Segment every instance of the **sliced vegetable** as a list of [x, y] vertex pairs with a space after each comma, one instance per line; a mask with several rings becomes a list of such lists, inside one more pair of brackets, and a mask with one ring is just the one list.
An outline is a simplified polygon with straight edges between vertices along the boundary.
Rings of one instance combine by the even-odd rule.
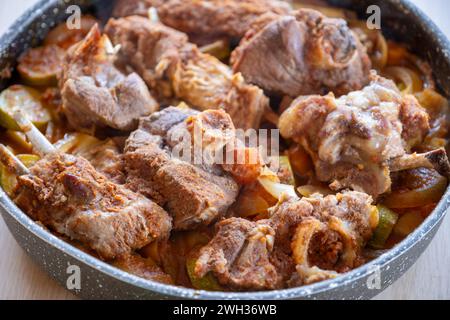
[[18, 71], [24, 81], [24, 83], [33, 86], [57, 86], [57, 75], [61, 72], [65, 51], [56, 45], [49, 45], [31, 49], [21, 56], [19, 60]]
[[383, 72], [385, 76], [389, 78], [394, 80], [401, 91], [406, 94], [411, 94], [419, 92], [423, 90], [424, 85], [422, 80], [419, 74], [415, 71], [409, 68], [396, 66], [394, 67], [390, 67], [386, 68]]
[[302, 9], [306, 9], [304, 8], [316, 10], [320, 12], [324, 15], [331, 18], [339, 18], [347, 20], [352, 19], [356, 19], [357, 17], [355, 12], [348, 10], [340, 8], [331, 7], [331, 6], [315, 4], [314, 2], [308, 3], [309, 2], [304, 3], [300, 1], [293, 1], [292, 5], [295, 10]]
[[22, 132], [10, 130], [6, 130], [6, 131], [2, 133], [1, 141], [6, 145], [10, 147], [15, 153], [31, 153], [32, 149], [32, 148], [31, 144], [27, 141], [26, 136]]
[[409, 170], [401, 173], [399, 179], [395, 184], [399, 186], [398, 189], [394, 188], [394, 191], [384, 199], [383, 204], [388, 207], [396, 209], [421, 207], [424, 206], [439, 202], [446, 190], [447, 186], [447, 178], [440, 175], [434, 170], [430, 169], [422, 168], [421, 169]]
[[334, 194], [333, 191], [328, 188], [323, 186], [313, 185], [305, 185], [297, 188], [298, 193], [303, 196], [306, 197], [310, 197], [314, 194], [322, 194], [320, 195], [326, 196]]
[[0, 93], [0, 125], [5, 128], [17, 131], [19, 131], [19, 128], [13, 118], [14, 111], [18, 109], [22, 110], [35, 126], [42, 130], [44, 129], [47, 124], [51, 119], [50, 113], [44, 107], [40, 100], [40, 94], [37, 90], [21, 85], [14, 85]]
[[277, 174], [280, 180], [283, 184], [291, 185], [295, 186], [295, 179], [293, 171], [291, 166], [290, 161], [288, 156], [280, 156], [279, 159], [279, 168]]
[[209, 273], [204, 276], [200, 278], [195, 275], [195, 270], [196, 258], [188, 258], [186, 262], [186, 269], [191, 282], [193, 287], [198, 290], [215, 291], [223, 291], [223, 289], [213, 274]]
[[428, 88], [424, 90], [415, 94], [415, 96], [418, 100], [421, 106], [425, 107], [433, 120], [439, 116], [447, 112], [449, 108], [449, 103], [447, 99], [434, 90]]
[[3, 189], [7, 194], [11, 196], [14, 191], [16, 184], [17, 184], [16, 175], [10, 172], [7, 167], [2, 164], [0, 164], [0, 183]]
[[61, 151], [61, 152], [73, 154], [80, 155], [87, 152], [91, 149], [95, 147], [104, 143], [104, 142], [92, 136], [86, 134], [80, 133], [72, 133], [70, 134], [66, 134], [64, 138], [55, 143], [55, 147]]
[[381, 205], [377, 205], [378, 215], [378, 225], [375, 230], [372, 238], [369, 243], [370, 246], [375, 249], [381, 249], [385, 248], [385, 245], [388, 239], [391, 234], [393, 229], [399, 218], [398, 214], [394, 212], [386, 207]]
[[204, 53], [209, 54], [215, 57], [220, 60], [225, 60], [229, 58], [231, 53], [229, 42], [225, 40], [219, 40], [215, 42], [204, 46], [199, 49]]
[[410, 234], [420, 226], [424, 220], [423, 216], [419, 212], [415, 211], [411, 211], [411, 212], [405, 214], [400, 217], [397, 223], [394, 228], [393, 233], [398, 236], [402, 237], [406, 237]]
[[62, 23], [57, 26], [50, 31], [44, 41], [44, 44], [47, 45], [53, 44], [58, 46], [64, 49], [67, 49], [84, 38], [90, 30], [97, 22], [97, 20], [91, 16], [87, 15], [81, 18], [80, 24], [80, 28], [69, 29], [66, 23]]
[[19, 154], [21, 155], [17, 155], [17, 158], [28, 168], [32, 167], [37, 162], [41, 159], [40, 158], [38, 155], [30, 154]]

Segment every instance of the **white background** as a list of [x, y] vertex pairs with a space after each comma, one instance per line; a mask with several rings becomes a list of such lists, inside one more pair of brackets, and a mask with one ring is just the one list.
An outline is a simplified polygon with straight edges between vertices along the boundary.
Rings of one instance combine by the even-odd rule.
[[[398, 281], [378, 297], [384, 299], [450, 299], [450, 239], [450, 216], [448, 216], [435, 239], [416, 264]], [[48, 278], [22, 251], [13, 239], [6, 227], [0, 218], [0, 299], [69, 299], [74, 297]], [[450, 37], [450, 19], [448, 15], [450, 3], [446, 0], [412, 0], [417, 4], [437, 23], [446, 34]], [[0, 34], [28, 7], [32, 5], [37, 0], [0, 0]]]

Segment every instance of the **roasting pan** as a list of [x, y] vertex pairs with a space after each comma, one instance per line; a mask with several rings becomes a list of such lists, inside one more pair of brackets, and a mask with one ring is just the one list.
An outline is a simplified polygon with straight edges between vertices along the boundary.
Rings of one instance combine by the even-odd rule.
[[[88, 299], [171, 299], [175, 298], [192, 299], [248, 299], [252, 300], [275, 299], [370, 299], [393, 283], [413, 265], [432, 240], [441, 224], [450, 203], [450, 188], [437, 207], [421, 227], [393, 249], [372, 262], [338, 278], [308, 286], [279, 291], [238, 293], [208, 292], [200, 291], [162, 284], [142, 279], [126, 273], [88, 255], [59, 239], [34, 222], [18, 208], [0, 188], [0, 211], [9, 229], [21, 247], [53, 278], [67, 288], [68, 277], [72, 274], [73, 266], [81, 272], [80, 288], [76, 287], [71, 291], [80, 297]], [[403, 42], [422, 58], [432, 65], [439, 88], [450, 97], [450, 46], [446, 37], [425, 14], [408, 1], [392, 0], [333, 0], [331, 4], [350, 8], [356, 11], [363, 17], [367, 16], [367, 7], [375, 4], [381, 8], [382, 26], [388, 37]], [[98, 18], [105, 20], [109, 17], [114, 1], [106, 0], [45, 0], [38, 3], [22, 15], [0, 39], [0, 91], [14, 79], [14, 73], [8, 72], [14, 68], [17, 57], [28, 48], [37, 45], [51, 28], [67, 18], [66, 9], [71, 5], [79, 5], [83, 11], [94, 13]]]

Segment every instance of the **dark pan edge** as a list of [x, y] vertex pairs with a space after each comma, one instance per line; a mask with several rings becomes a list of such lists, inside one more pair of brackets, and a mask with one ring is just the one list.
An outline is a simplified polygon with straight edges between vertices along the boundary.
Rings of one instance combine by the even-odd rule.
[[[431, 216], [424, 222], [422, 226], [401, 243], [386, 254], [371, 262], [336, 279], [304, 287], [268, 292], [252, 292], [240, 293], [206, 292], [166, 285], [142, 279], [129, 274], [100, 261], [86, 254], [54, 236], [34, 222], [17, 207], [1, 189], [0, 192], [0, 201], [2, 214], [11, 217], [22, 226], [27, 229], [35, 236], [68, 255], [75, 260], [82, 261], [97, 270], [106, 275], [136, 287], [158, 293], [167, 297], [175, 297], [197, 299], [280, 299], [313, 298], [319, 297], [324, 292], [347, 286], [370, 275], [372, 269], [380, 267], [383, 271], [396, 259], [400, 259], [422, 241], [430, 241], [443, 219], [450, 204], [450, 187]], [[445, 52], [442, 52], [448, 64], [450, 64], [449, 50], [450, 46], [447, 39], [431, 20], [409, 1], [405, 1], [402, 5], [408, 14], [413, 15], [415, 19], [437, 42]], [[14, 39], [16, 34], [22, 30], [34, 20], [43, 6], [50, 7], [57, 1], [48, 1], [42, 0], [30, 9], [15, 22], [8, 33], [0, 38], [0, 44], [8, 44]], [[365, 294], [362, 298], [377, 295], [381, 291], [376, 291], [373, 295]]]

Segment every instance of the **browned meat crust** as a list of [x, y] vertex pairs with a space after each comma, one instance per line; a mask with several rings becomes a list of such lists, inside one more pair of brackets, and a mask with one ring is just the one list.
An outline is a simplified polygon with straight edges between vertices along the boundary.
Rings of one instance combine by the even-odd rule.
[[183, 34], [163, 25], [138, 16], [133, 16], [117, 20], [111, 19], [106, 27], [106, 32], [111, 38], [114, 44], [121, 44], [121, 49], [119, 53], [120, 64], [130, 67], [142, 76], [146, 83], [157, 96], [159, 100], [169, 100], [175, 98], [183, 100], [198, 110], [223, 109], [231, 116], [236, 127], [241, 128], [258, 128], [262, 115], [268, 106], [268, 100], [260, 89], [246, 83], [240, 74], [233, 75], [229, 67], [210, 55], [204, 54], [194, 45], [188, 42], [187, 37]]
[[303, 146], [310, 154], [314, 162], [317, 176], [320, 181], [331, 183], [331, 187], [336, 190], [351, 188], [355, 190], [367, 192], [375, 198], [390, 190], [391, 182], [389, 166], [389, 160], [404, 156], [413, 147], [422, 141], [429, 128], [429, 118], [427, 113], [412, 96], [403, 97], [393, 82], [373, 75], [371, 84], [360, 91], [356, 91], [337, 99], [333, 95], [323, 96], [312, 96], [295, 100], [292, 105], [281, 117], [279, 125], [282, 137], [292, 139]]
[[72, 127], [80, 131], [92, 133], [99, 129], [108, 127], [120, 130], [129, 131], [136, 128], [140, 117], [150, 114], [159, 108], [158, 104], [152, 97], [142, 79], [135, 73], [126, 76], [114, 67], [113, 61], [114, 55], [108, 51], [109, 38], [101, 35], [97, 25], [95, 26], [83, 41], [71, 48], [65, 60], [64, 67], [60, 80], [60, 84], [63, 103], [63, 111]]
[[154, 240], [164, 239], [168, 238], [171, 228], [171, 218], [162, 208], [146, 198], [110, 181], [103, 175], [97, 172], [88, 161], [83, 158], [64, 154], [55, 153], [47, 156], [30, 169], [31, 173], [18, 178], [19, 189], [16, 201], [21, 208], [33, 218], [59, 233], [80, 241], [95, 251], [104, 259], [108, 260], [126, 255], [134, 250], [139, 249]]
[[331, 91], [339, 96], [361, 88], [369, 82], [371, 63], [364, 47], [349, 28], [344, 20], [327, 18], [317, 11], [305, 9], [282, 16], [271, 14], [267, 14], [258, 20], [232, 55], [233, 71], [241, 72], [247, 81], [256, 85], [269, 92], [294, 97], [301, 95], [318, 94], [326, 94]]
[[235, 200], [239, 188], [235, 181], [218, 166], [195, 165], [173, 156], [171, 152], [179, 142], [178, 138], [188, 132], [186, 120], [191, 116], [197, 114], [195, 110], [170, 107], [147, 118], [142, 119], [140, 127], [137, 131], [133, 132], [127, 142], [124, 158], [127, 174], [127, 186], [133, 190], [137, 191], [153, 199], [168, 210], [174, 219], [174, 229], [179, 230], [185, 230], [194, 228], [201, 225], [207, 225], [219, 217], [225, 214], [229, 207]]
[[243, 37], [255, 19], [267, 12], [282, 14], [288, 13], [291, 9], [289, 5], [285, 1], [271, 0], [171, 0], [166, 1], [158, 0], [119, 0], [116, 5], [113, 14], [114, 17], [122, 17], [134, 15], [140, 15], [147, 16], [149, 7], [156, 7], [160, 20], [168, 26], [194, 36], [200, 35], [209, 39], [221, 38], [225, 37], [238, 39]]

